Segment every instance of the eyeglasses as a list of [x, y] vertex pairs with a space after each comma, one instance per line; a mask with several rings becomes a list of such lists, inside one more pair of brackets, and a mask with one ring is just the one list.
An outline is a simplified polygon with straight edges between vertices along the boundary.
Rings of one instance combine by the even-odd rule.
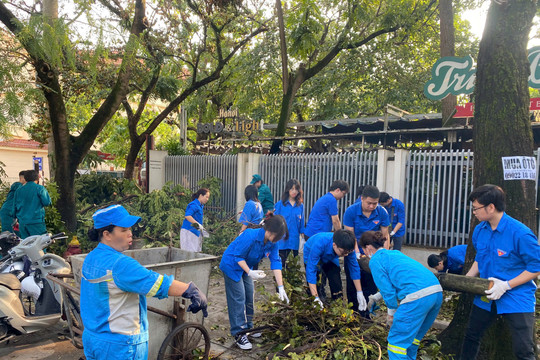
[[488, 205], [483, 205], [485, 206], [478, 207], [476, 208], [472, 206], [471, 207], [472, 212], [475, 212], [481, 209], [486, 207]]

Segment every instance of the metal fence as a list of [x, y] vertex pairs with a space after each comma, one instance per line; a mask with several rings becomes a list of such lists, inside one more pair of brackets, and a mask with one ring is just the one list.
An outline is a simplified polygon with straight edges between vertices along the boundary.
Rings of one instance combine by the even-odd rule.
[[222, 180], [221, 187], [221, 198], [219, 202], [215, 202], [211, 198], [207, 208], [209, 211], [222, 209], [229, 214], [236, 212], [237, 161], [237, 155], [231, 155], [213, 156], [199, 155], [193, 156], [187, 155], [185, 156], [169, 156], [165, 157], [165, 181], [172, 181], [175, 185], [179, 184], [195, 192], [198, 188], [198, 181], [209, 176], [213, 176]]
[[473, 163], [473, 151], [460, 151], [411, 151], [407, 162], [406, 181], [406, 197], [405, 202], [407, 217], [406, 223], [407, 227], [407, 244], [446, 248], [466, 243], [468, 239], [471, 216], [467, 200], [468, 194], [472, 191]]
[[369, 152], [322, 154], [267, 155], [262, 156], [259, 161], [259, 172], [264, 181], [270, 188], [274, 197], [274, 201], [279, 201], [284, 190], [286, 182], [291, 179], [297, 179], [301, 184], [304, 194], [304, 203], [306, 221], [316, 200], [327, 193], [331, 183], [335, 180], [344, 180], [349, 183], [350, 191], [348, 195], [338, 203], [340, 210], [340, 220], [346, 208], [351, 205], [360, 194], [357, 194], [357, 186], [362, 185], [375, 184], [377, 173], [377, 151]]

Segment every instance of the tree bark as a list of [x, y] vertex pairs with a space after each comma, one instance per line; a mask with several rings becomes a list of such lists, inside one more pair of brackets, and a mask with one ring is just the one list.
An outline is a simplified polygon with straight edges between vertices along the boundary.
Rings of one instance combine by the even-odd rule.
[[493, 286], [493, 282], [487, 279], [466, 276], [447, 273], [440, 274], [436, 274], [437, 277], [441, 285], [444, 290], [460, 292], [464, 292], [477, 295], [486, 296], [485, 291], [489, 289]]
[[[516, 218], [532, 229], [536, 229], [535, 202], [535, 182], [522, 180], [504, 181], [501, 157], [506, 156], [533, 156], [533, 141], [529, 113], [529, 90], [528, 86], [529, 64], [527, 57], [527, 44], [533, 18], [537, 10], [537, 0], [515, 0], [509, 1], [491, 2], [484, 32], [480, 45], [475, 90], [475, 115], [473, 131], [474, 157], [474, 187], [489, 183], [501, 186], [506, 192], [507, 213]], [[456, 349], [460, 350], [473, 299], [473, 296], [462, 296], [453, 320], [450, 325], [439, 337], [442, 342], [442, 350], [447, 353], [456, 353]], [[490, 359], [513, 359], [511, 340], [506, 325], [499, 319], [484, 336], [482, 349]], [[469, 243], [466, 264], [471, 265], [474, 255], [474, 249]]]
[[[455, 56], [455, 32], [454, 23], [453, 4], [453, 0], [440, 0], [439, 3], [440, 31], [440, 53], [441, 57]], [[457, 104], [457, 96], [450, 94], [442, 100], [442, 117], [443, 121], [450, 118]], [[452, 124], [449, 121], [446, 125]]]

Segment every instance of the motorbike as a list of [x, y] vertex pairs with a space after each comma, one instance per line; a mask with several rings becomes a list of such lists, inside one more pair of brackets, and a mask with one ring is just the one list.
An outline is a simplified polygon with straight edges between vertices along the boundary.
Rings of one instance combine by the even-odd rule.
[[[49, 274], [71, 274], [71, 267], [63, 258], [55, 254], [45, 253], [44, 249], [58, 239], [68, 238], [61, 233], [54, 235], [49, 234], [29, 236], [7, 251], [7, 255], [0, 260], [0, 343], [4, 343], [15, 336], [29, 333], [48, 328], [58, 322], [61, 317], [61, 306], [62, 302], [60, 286], [45, 278]], [[26, 308], [23, 301], [24, 296], [31, 296], [35, 302], [35, 312], [33, 313]], [[12, 234], [11, 240], [17, 236]], [[21, 270], [21, 261], [23, 265]]]

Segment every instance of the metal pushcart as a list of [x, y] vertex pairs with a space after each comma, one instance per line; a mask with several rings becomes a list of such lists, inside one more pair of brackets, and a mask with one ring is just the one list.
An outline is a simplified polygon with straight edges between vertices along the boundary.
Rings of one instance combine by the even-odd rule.
[[[210, 337], [203, 325], [203, 316], [201, 312], [194, 314], [184, 311], [187, 307], [186, 299], [175, 297], [164, 299], [148, 298], [149, 348], [149, 359], [207, 359], [210, 351]], [[199, 253], [194, 253], [170, 247], [126, 250], [124, 254], [132, 257], [147, 268], [162, 274], [173, 275], [176, 280], [186, 282], [193, 281], [207, 295], [212, 262], [217, 257]], [[72, 274], [66, 275], [50, 275], [49, 279], [60, 285], [62, 294], [64, 314], [68, 323], [72, 342], [77, 347], [82, 348], [82, 338], [83, 326], [80, 316], [79, 304], [81, 273], [82, 265], [86, 254], [71, 256]]]

